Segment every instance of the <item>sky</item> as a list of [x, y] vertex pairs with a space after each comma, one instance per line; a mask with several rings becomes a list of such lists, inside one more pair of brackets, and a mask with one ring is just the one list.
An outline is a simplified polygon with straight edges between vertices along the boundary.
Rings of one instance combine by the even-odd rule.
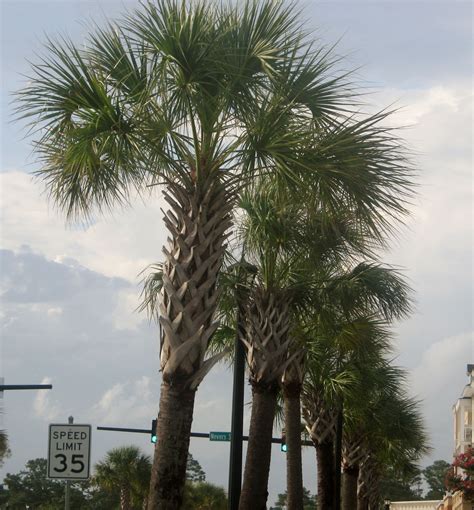
[[[2, 112], [0, 176], [0, 280], [1, 310], [0, 374], [7, 384], [53, 383], [53, 391], [33, 392], [4, 392], [2, 423], [9, 433], [12, 455], [0, 470], [0, 481], [7, 472], [18, 472], [28, 459], [46, 456], [48, 423], [65, 423], [71, 414], [77, 423], [89, 423], [93, 425], [92, 462], [97, 462], [110, 448], [133, 443], [152, 454], [148, 435], [96, 431], [95, 426], [149, 427], [157, 409], [160, 382], [157, 327], [138, 311], [141, 271], [162, 258], [161, 248], [167, 236], [161, 219], [163, 202], [158, 191], [145, 200], [134, 200], [130, 208], [116, 209], [86, 226], [68, 224], [48, 201], [41, 183], [31, 177], [39, 167], [21, 125], [12, 121], [12, 92], [19, 89], [46, 35], [68, 34], [80, 43], [92, 21], [100, 23], [137, 4], [132, 1], [97, 0], [15, 1], [1, 0], [1, 104]], [[415, 310], [410, 318], [394, 326], [395, 362], [409, 370], [409, 392], [419, 399], [433, 450], [422, 462], [425, 466], [437, 459], [451, 460], [453, 446], [452, 407], [467, 382], [466, 365], [474, 360], [473, 292], [472, 58], [472, 4], [464, 1], [315, 1], [303, 3], [305, 19], [319, 41], [336, 45], [348, 69], [357, 68], [357, 80], [373, 93], [366, 98], [374, 109], [393, 105], [400, 108], [392, 117], [391, 125], [403, 127], [402, 135], [412, 151], [417, 170], [417, 196], [411, 208], [411, 216], [382, 259], [401, 268], [414, 290]], [[215, 367], [200, 386], [197, 394], [193, 430], [197, 432], [230, 431], [232, 372], [224, 365]], [[209, 481], [227, 488], [229, 444], [192, 438], [190, 451], [203, 467]], [[269, 485], [270, 505], [285, 488], [285, 457], [274, 445]], [[315, 453], [312, 448], [304, 448], [304, 485], [314, 493], [316, 482]], [[245, 408], [245, 427], [248, 431], [249, 405]], [[251, 398], [247, 387], [246, 402]]]

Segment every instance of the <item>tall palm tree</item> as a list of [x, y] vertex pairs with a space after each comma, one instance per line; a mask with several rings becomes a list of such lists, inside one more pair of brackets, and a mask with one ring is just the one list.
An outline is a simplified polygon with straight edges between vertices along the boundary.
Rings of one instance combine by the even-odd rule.
[[[163, 218], [171, 236], [166, 247], [159, 312], [161, 326], [160, 351], [162, 382], [150, 498], [150, 508], [178, 508], [181, 502], [196, 388], [218, 358], [205, 359], [209, 340], [217, 326], [213, 319], [217, 299], [216, 282], [231, 221], [231, 212], [238, 188], [260, 173], [275, 172], [294, 182], [299, 174], [312, 172], [323, 151], [339, 150], [340, 164], [326, 165], [319, 179], [323, 187], [334, 181], [341, 190], [358, 187], [354, 175], [341, 170], [349, 141], [358, 137], [361, 154], [366, 144], [365, 128], [383, 137], [382, 131], [368, 123], [343, 121], [351, 93], [344, 72], [335, 77], [334, 65], [338, 59], [323, 48], [314, 48], [304, 36], [294, 7], [268, 0], [224, 4], [173, 0], [158, 0], [104, 28], [93, 28], [85, 46], [78, 46], [66, 39], [47, 42], [46, 56], [33, 66], [29, 84], [19, 94], [19, 114], [29, 118], [36, 137], [34, 146], [43, 166], [37, 175], [44, 181], [54, 202], [71, 218], [103, 211], [118, 203], [126, 203], [136, 189], [140, 194], [161, 183], [165, 187], [164, 197], [170, 208]], [[385, 207], [389, 196], [403, 193], [405, 169], [391, 164], [385, 148], [373, 151], [377, 164], [363, 169], [366, 181], [371, 183], [377, 200]], [[388, 166], [396, 171], [401, 181], [386, 172], [379, 174], [375, 169]], [[322, 130], [332, 135], [326, 146], [319, 143]], [[364, 206], [367, 213], [377, 205], [372, 202]]]
[[313, 336], [310, 367], [303, 394], [303, 409], [308, 432], [315, 445], [318, 463], [318, 502], [324, 508], [333, 508], [336, 496], [334, 483], [336, 471], [340, 466], [334, 455], [336, 434], [336, 426], [341, 399], [347, 391], [351, 391], [357, 380], [357, 372], [354, 372], [354, 361], [358, 358], [371, 362], [366, 353], [376, 352], [380, 354], [380, 350], [387, 347], [384, 329], [380, 330], [380, 323], [404, 316], [409, 311], [408, 288], [398, 274], [391, 269], [375, 264], [360, 263], [350, 271], [336, 273], [327, 281], [311, 330]]
[[95, 471], [94, 480], [96, 484], [108, 490], [120, 492], [120, 510], [131, 510], [132, 506], [132, 500], [138, 499], [142, 502], [146, 500], [151, 472], [151, 462], [149, 457], [141, 453], [139, 448], [132, 446], [113, 449], [108, 452], [104, 460], [97, 463], [95, 467]]
[[[330, 252], [341, 250], [341, 245], [348, 242], [355, 243], [357, 238], [349, 239], [348, 231], [352, 234], [344, 218], [332, 219], [330, 227], [338, 227], [338, 235], [332, 230], [328, 240], [320, 214], [309, 215], [301, 202], [290, 198], [287, 194], [283, 196], [272, 186], [272, 182], [261, 182], [241, 198], [240, 234], [246, 249], [246, 256], [256, 269], [256, 276], [245, 307], [246, 333], [242, 339], [246, 347], [250, 381], [253, 393], [251, 422], [241, 502], [242, 509], [265, 506], [270, 461], [271, 441], [277, 394], [282, 383], [285, 397], [287, 432], [290, 443], [300, 437], [300, 420], [295, 413], [299, 410], [299, 390], [303, 373], [300, 366], [304, 355], [303, 350], [297, 346], [297, 314], [306, 312], [305, 307], [316, 273], [314, 266], [323, 265], [324, 258], [331, 259]], [[293, 444], [288, 455], [288, 482], [295, 489], [288, 491], [290, 505], [296, 508], [303, 503], [301, 464], [301, 449]], [[308, 250], [309, 238], [317, 238], [319, 243]]]
[[404, 384], [404, 373], [399, 368], [392, 366], [382, 359], [360, 372], [359, 385], [351, 402], [351, 406], [347, 408], [343, 470], [343, 510], [355, 509], [359, 503], [363, 507], [370, 503], [374, 506], [379, 498], [379, 481], [388, 467], [400, 470], [411, 468], [416, 461], [428, 451], [427, 438], [417, 401], [407, 396]]
[[46, 56], [34, 65], [29, 84], [19, 94], [19, 114], [29, 117], [36, 136], [35, 149], [43, 165], [38, 174], [45, 182], [53, 201], [71, 217], [103, 211], [117, 203], [126, 203], [134, 189], [141, 193], [160, 183], [165, 187], [164, 197], [170, 208], [163, 219], [171, 237], [166, 248], [159, 313], [163, 333], [159, 341], [162, 381], [149, 508], [178, 508], [181, 502], [196, 388], [218, 358], [205, 359], [209, 340], [217, 326], [213, 318], [218, 297], [216, 283], [231, 222], [231, 211], [239, 188], [260, 173], [275, 173], [295, 185], [301, 174], [312, 174], [311, 183], [320, 189], [334, 211], [344, 202], [353, 203], [374, 225], [406, 211], [404, 202], [410, 172], [401, 157], [399, 144], [392, 133], [378, 123], [388, 115], [384, 113], [363, 119], [347, 116], [351, 94], [345, 74], [333, 70], [337, 59], [328, 50], [313, 47], [301, 27], [294, 6], [268, 0], [221, 4], [178, 0], [156, 0], [106, 28], [94, 28], [85, 46], [78, 46], [66, 39], [48, 42]]

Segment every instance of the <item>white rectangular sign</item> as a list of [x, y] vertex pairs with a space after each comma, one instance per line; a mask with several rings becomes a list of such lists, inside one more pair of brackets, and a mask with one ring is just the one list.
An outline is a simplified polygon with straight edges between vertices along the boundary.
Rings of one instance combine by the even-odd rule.
[[89, 478], [90, 466], [90, 458], [91, 426], [78, 424], [49, 424], [49, 431], [48, 456], [48, 478], [85, 480]]

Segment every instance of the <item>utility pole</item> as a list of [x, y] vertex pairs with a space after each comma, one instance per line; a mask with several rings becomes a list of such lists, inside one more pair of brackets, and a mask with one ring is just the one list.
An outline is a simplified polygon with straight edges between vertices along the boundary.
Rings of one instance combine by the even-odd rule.
[[242, 316], [239, 303], [238, 302], [237, 322], [234, 352], [232, 413], [231, 431], [229, 477], [229, 485], [228, 489], [229, 501], [229, 510], [238, 510], [242, 481], [243, 423], [244, 392], [245, 384], [245, 349], [240, 337], [239, 327], [242, 320]]
[[236, 277], [235, 298], [237, 311], [236, 316], [236, 331], [234, 349], [233, 396], [232, 403], [230, 456], [229, 463], [228, 506], [229, 510], [238, 510], [241, 490], [242, 476], [243, 425], [244, 394], [245, 384], [245, 349], [241, 338], [245, 334], [244, 313], [244, 303], [257, 272], [256, 267], [245, 261], [245, 246], [242, 251], [240, 262], [234, 265]]

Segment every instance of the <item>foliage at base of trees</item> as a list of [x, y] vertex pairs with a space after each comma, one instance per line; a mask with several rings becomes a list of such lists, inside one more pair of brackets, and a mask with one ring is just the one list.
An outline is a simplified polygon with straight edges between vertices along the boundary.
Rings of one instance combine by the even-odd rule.
[[427, 467], [423, 471], [423, 475], [427, 484], [429, 489], [424, 498], [428, 500], [442, 499], [446, 491], [445, 478], [450, 467], [449, 463], [443, 460], [436, 460], [433, 464]]
[[[317, 510], [317, 496], [311, 494], [309, 490], [303, 487], [303, 510]], [[277, 500], [272, 508], [274, 510], [282, 510], [287, 508], [287, 492], [278, 494]]]
[[[29, 460], [26, 464], [25, 469], [16, 474], [7, 473], [3, 482], [6, 489], [0, 493], [0, 505], [7, 505], [10, 510], [23, 509], [27, 506], [36, 510], [64, 510], [65, 482], [57, 480], [51, 480], [46, 477], [47, 467], [47, 460], [43, 458]], [[71, 484], [70, 495], [71, 507], [78, 510], [102, 510], [118, 508], [118, 497], [105, 493], [88, 482], [77, 482]]]
[[[123, 481], [123, 474], [127, 477], [131, 485], [129, 509], [134, 510], [142, 510], [148, 488], [151, 466], [149, 459], [134, 447], [124, 447], [109, 451], [102, 461], [95, 466], [96, 474], [88, 481], [72, 483], [70, 491], [71, 499], [71, 507], [75, 510], [118, 510], [120, 506], [120, 485]], [[0, 492], [0, 509], [23, 510], [27, 507], [36, 510], [64, 510], [65, 481], [47, 479], [47, 460], [43, 458], [28, 460], [24, 469], [16, 474], [7, 474], [3, 480], [4, 490]], [[186, 476], [187, 480], [183, 510], [227, 510], [227, 498], [224, 489], [205, 482], [206, 475], [199, 462], [189, 454]], [[130, 460], [134, 461], [130, 467]]]
[[193, 482], [187, 481], [185, 488], [184, 499], [182, 507], [182, 510], [227, 510], [227, 506], [228, 504], [225, 490], [222, 488], [207, 482]]
[[421, 485], [422, 483], [421, 476], [418, 474], [412, 477], [404, 477], [388, 476], [380, 481], [380, 491], [383, 500], [398, 501], [414, 501], [423, 500]]

